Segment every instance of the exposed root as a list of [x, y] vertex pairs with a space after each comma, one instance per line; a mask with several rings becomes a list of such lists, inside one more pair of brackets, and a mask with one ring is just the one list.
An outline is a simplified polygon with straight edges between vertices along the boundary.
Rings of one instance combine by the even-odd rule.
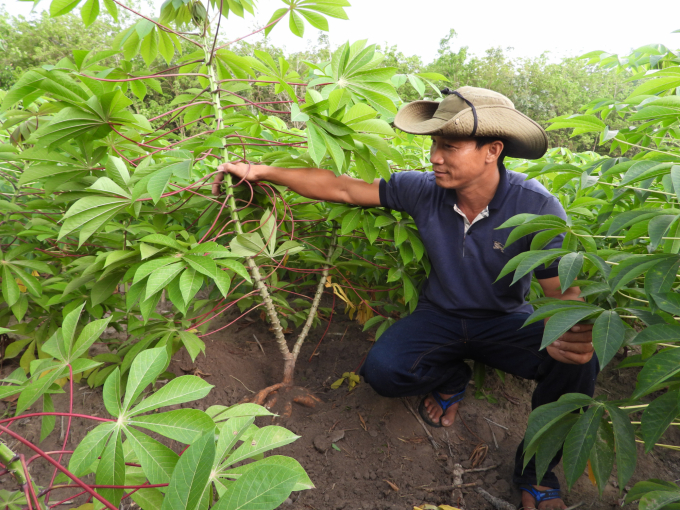
[[264, 403], [269, 396], [273, 393], [277, 391], [284, 386], [284, 383], [278, 383], [261, 390], [251, 397], [244, 399], [244, 402], [248, 402], [260, 405], [264, 405]]
[[250, 398], [244, 399], [244, 402], [249, 402], [264, 406], [268, 409], [274, 408], [278, 403], [282, 410], [279, 414], [283, 417], [290, 417], [292, 414], [292, 402], [311, 408], [313, 408], [322, 401], [305, 388], [296, 386], [288, 385], [284, 383], [277, 383], [258, 392]]

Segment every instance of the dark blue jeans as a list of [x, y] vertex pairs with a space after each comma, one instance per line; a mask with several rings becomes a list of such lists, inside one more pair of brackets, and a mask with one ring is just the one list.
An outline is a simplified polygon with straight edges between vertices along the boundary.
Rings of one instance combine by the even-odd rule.
[[[529, 315], [525, 314], [512, 314], [486, 319], [460, 319], [438, 310], [419, 307], [414, 313], [399, 321], [386, 330], [370, 351], [360, 373], [376, 392], [385, 397], [402, 397], [428, 394], [432, 389], [445, 394], [458, 393], [465, 388], [471, 376], [471, 369], [463, 360], [474, 360], [516, 376], [538, 382], [532, 397], [532, 408], [555, 401], [564, 393], [581, 393], [592, 396], [599, 367], [595, 355], [589, 363], [581, 365], [564, 364], [551, 358], [545, 350], [539, 351], [544, 327], [542, 321], [520, 328]], [[523, 447], [520, 443], [516, 455], [513, 481], [518, 484], [537, 484], [534, 458], [523, 470]], [[558, 489], [559, 483], [552, 469], [560, 462], [562, 453], [560, 449], [540, 484]]]

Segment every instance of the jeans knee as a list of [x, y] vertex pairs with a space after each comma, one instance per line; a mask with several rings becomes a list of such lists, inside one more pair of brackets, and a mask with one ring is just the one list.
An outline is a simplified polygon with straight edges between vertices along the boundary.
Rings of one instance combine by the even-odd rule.
[[361, 369], [360, 373], [368, 384], [380, 395], [386, 397], [392, 397], [397, 396], [394, 390], [396, 389], [397, 369], [393, 367], [389, 360], [375, 352], [377, 350], [373, 348], [369, 353]]

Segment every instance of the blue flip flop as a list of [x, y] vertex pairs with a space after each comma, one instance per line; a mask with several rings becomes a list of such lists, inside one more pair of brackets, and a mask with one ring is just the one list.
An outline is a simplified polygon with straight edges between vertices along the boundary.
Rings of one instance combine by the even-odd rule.
[[[459, 402], [464, 398], [465, 389], [460, 392], [451, 396], [447, 399], [443, 399], [440, 394], [434, 390], [430, 393], [437, 403], [442, 408], [443, 414], [452, 405]], [[442, 428], [441, 419], [437, 422], [432, 421], [429, 417], [429, 415], [425, 406], [426, 395], [420, 402], [418, 409], [420, 415], [425, 422], [429, 425], [436, 428]]]
[[[535, 488], [531, 485], [520, 485], [520, 490], [524, 491], [530, 494], [535, 500], [535, 508], [537, 508], [539, 504], [545, 501], [561, 498], [561, 493], [559, 489], [551, 489], [543, 491]], [[518, 510], [524, 509], [520, 501], [520, 505], [518, 506]]]

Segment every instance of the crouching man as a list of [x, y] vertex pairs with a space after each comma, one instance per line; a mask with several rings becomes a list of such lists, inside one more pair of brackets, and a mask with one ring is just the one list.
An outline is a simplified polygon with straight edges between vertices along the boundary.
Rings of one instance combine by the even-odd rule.
[[[452, 425], [472, 372], [464, 360], [474, 360], [503, 371], [538, 383], [532, 397], [532, 408], [555, 401], [564, 393], [582, 393], [592, 396], [599, 366], [592, 347], [591, 325], [576, 325], [544, 351], [539, 351], [544, 327], [542, 322], [521, 328], [533, 308], [525, 301], [531, 282], [531, 273], [511, 286], [512, 274], [494, 282], [504, 266], [514, 256], [529, 249], [533, 236], [527, 236], [505, 247], [511, 229], [495, 230], [508, 219], [520, 213], [549, 214], [567, 218], [559, 201], [538, 182], [504, 168], [504, 156], [532, 159], [540, 158], [547, 150], [548, 136], [538, 124], [516, 110], [508, 98], [491, 90], [463, 86], [440, 102], [417, 101], [402, 107], [393, 124], [405, 132], [432, 137], [431, 172], [408, 171], [394, 174], [388, 182], [381, 179], [371, 183], [316, 168], [290, 169], [231, 163], [220, 165], [219, 170], [252, 181], [262, 180], [285, 186], [301, 195], [314, 199], [373, 207], [380, 206], [408, 213], [415, 221], [432, 265], [429, 278], [424, 282], [416, 311], [387, 329], [369, 353], [360, 373], [378, 394], [388, 397], [424, 395], [419, 407], [422, 416], [433, 428]], [[561, 451], [553, 460], [543, 480], [537, 480], [533, 458], [523, 470], [522, 443], [517, 450], [513, 480], [522, 490], [522, 509], [565, 509], [553, 469], [561, 460]], [[561, 294], [556, 262], [546, 269], [540, 266], [533, 271], [546, 296], [561, 299], [579, 300], [579, 288], [573, 287]], [[218, 195], [223, 174], [217, 174], [212, 191]], [[561, 247], [562, 236], [556, 237], [545, 248]]]

